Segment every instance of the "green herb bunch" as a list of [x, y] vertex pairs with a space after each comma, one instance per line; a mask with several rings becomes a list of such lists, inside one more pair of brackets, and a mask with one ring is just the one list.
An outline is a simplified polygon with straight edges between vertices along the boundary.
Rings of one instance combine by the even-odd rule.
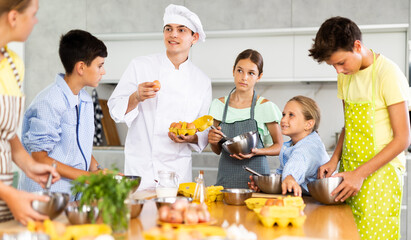
[[87, 205], [97, 205], [99, 211], [104, 223], [111, 225], [114, 231], [128, 228], [128, 207], [124, 202], [133, 188], [139, 185], [139, 180], [130, 180], [125, 177], [118, 176], [118, 171], [112, 171], [104, 174], [103, 173], [93, 174], [86, 176], [84, 175], [79, 177], [72, 182], [73, 185], [71, 189], [73, 195], [82, 194], [80, 201], [80, 206]]

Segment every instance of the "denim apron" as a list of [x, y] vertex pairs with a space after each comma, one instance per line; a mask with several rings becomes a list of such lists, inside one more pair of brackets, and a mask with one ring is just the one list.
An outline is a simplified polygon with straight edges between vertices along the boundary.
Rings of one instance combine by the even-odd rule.
[[[9, 141], [16, 136], [16, 132], [20, 122], [24, 106], [24, 96], [20, 96], [0, 95], [0, 180], [3, 184], [11, 186], [13, 182], [12, 163], [11, 147]], [[7, 221], [13, 219], [13, 216], [5, 201], [0, 198], [0, 222]], [[20, 77], [14, 64], [12, 59], [4, 48], [1, 48], [0, 50], [9, 63], [10, 66], [13, 71], [16, 80], [21, 91], [21, 84]], [[14, 81], [14, 79], [0, 79], [3, 81]]]
[[[262, 155], [255, 156], [249, 159], [240, 160], [230, 157], [229, 153], [222, 149], [221, 157], [220, 158], [216, 185], [222, 186], [225, 188], [248, 188], [249, 175], [251, 174], [241, 167], [245, 165], [254, 170], [262, 174], [269, 174], [270, 172], [266, 156]], [[254, 90], [252, 103], [250, 109], [250, 118], [244, 120], [231, 123], [226, 123], [226, 119], [231, 93], [236, 89], [234, 88], [230, 93], [225, 104], [222, 121], [220, 122], [221, 130], [228, 138], [232, 138], [241, 134], [251, 131], [258, 131], [256, 120], [254, 118], [254, 110], [257, 99], [257, 97]], [[264, 146], [260, 137], [258, 134], [257, 148], [263, 148]]]
[[[347, 204], [351, 207], [357, 227], [361, 239], [399, 239], [400, 233], [399, 229], [402, 192], [402, 182], [401, 173], [390, 162], [365, 179], [361, 188], [357, 195], [347, 199]], [[372, 69], [372, 101], [358, 102], [349, 101], [347, 98], [350, 84], [348, 85], [347, 92], [344, 97], [345, 105], [345, 135], [341, 160], [340, 171], [352, 171], [372, 158], [379, 152], [376, 148], [375, 132], [375, 55], [373, 52], [374, 58]]]

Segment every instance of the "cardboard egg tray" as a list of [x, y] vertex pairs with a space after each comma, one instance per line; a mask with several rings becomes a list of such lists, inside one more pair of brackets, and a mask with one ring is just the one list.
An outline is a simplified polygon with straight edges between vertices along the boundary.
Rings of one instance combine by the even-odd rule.
[[262, 198], [250, 198], [245, 201], [248, 208], [253, 210], [257, 215], [262, 224], [266, 227], [272, 227], [276, 224], [280, 227], [286, 227], [290, 224], [294, 227], [301, 227], [304, 223], [306, 217], [303, 212], [305, 205], [301, 197], [294, 197], [288, 196], [284, 198], [278, 198], [282, 200], [282, 205], [265, 205], [268, 199]]
[[259, 213], [257, 213], [257, 215], [262, 224], [266, 227], [272, 227], [276, 224], [280, 227], [286, 227], [290, 224], [294, 227], [300, 227], [304, 224], [306, 217], [305, 215], [298, 216], [294, 217], [271, 217], [263, 216]]

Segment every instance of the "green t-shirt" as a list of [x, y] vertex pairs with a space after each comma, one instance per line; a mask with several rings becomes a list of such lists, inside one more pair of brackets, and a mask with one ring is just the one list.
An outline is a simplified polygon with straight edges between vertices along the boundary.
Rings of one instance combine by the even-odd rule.
[[[254, 117], [257, 122], [258, 130], [259, 133], [265, 146], [269, 146], [273, 144], [273, 141], [267, 127], [265, 123], [269, 123], [274, 122], [280, 123], [282, 117], [282, 113], [279, 109], [274, 103], [270, 101], [264, 103], [260, 103], [266, 98], [260, 96], [256, 103]], [[250, 118], [250, 108], [237, 109], [229, 106], [227, 112], [226, 123], [232, 123], [237, 121], [241, 121]], [[219, 121], [222, 121], [225, 103], [228, 100], [226, 95], [224, 103], [218, 99], [214, 99], [211, 104], [209, 112], [209, 115], [213, 116], [213, 118]]]

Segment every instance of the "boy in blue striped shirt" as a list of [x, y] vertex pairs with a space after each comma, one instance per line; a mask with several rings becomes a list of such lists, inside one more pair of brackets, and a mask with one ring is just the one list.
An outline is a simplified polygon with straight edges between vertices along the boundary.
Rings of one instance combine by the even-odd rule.
[[[105, 73], [104, 62], [107, 55], [107, 50], [104, 43], [86, 31], [78, 30], [72, 30], [61, 37], [59, 49], [60, 58], [65, 69], [65, 74], [57, 74], [55, 82], [39, 93], [28, 108], [24, 115], [22, 130], [22, 142], [27, 151], [31, 154], [36, 161], [48, 164], [57, 163], [56, 169], [62, 178], [51, 186], [50, 191], [57, 192], [71, 193], [71, 181], [77, 177], [99, 171], [97, 162], [92, 155], [92, 151], [94, 131], [94, 111], [92, 99], [83, 87], [97, 87], [102, 77]], [[41, 191], [41, 186], [23, 174], [20, 183], [20, 188], [30, 192]], [[70, 200], [75, 200], [73, 195]]]

